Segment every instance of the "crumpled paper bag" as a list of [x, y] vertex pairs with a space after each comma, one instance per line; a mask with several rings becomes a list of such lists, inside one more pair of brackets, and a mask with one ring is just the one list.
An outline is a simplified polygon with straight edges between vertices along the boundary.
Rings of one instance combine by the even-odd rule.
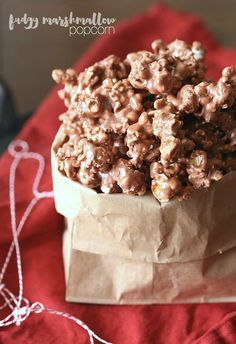
[[208, 190], [196, 191], [191, 200], [180, 202], [176, 200], [161, 204], [149, 193], [140, 197], [121, 194], [104, 194], [85, 187], [79, 183], [71, 180], [58, 171], [55, 151], [65, 138], [61, 128], [52, 144], [52, 170], [56, 210], [66, 218], [66, 229], [63, 239], [63, 246], [66, 283], [66, 300], [75, 302], [121, 304], [137, 304], [183, 302], [201, 302], [236, 301], [236, 227], [236, 172], [229, 173], [221, 181], [216, 183]]

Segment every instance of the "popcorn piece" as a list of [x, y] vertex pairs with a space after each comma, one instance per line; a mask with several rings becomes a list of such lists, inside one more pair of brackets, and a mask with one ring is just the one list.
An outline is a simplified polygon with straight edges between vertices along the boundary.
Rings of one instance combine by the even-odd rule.
[[153, 129], [151, 121], [148, 115], [145, 111], [139, 118], [138, 122], [128, 127], [127, 132], [126, 139], [126, 143], [129, 149], [127, 155], [132, 158], [131, 161], [134, 166], [141, 167], [144, 160], [147, 161], [151, 161], [155, 159], [160, 155], [159, 142], [155, 138], [153, 134]]
[[182, 149], [181, 145], [181, 141], [179, 139], [172, 136], [167, 136], [167, 137], [162, 139], [160, 149], [161, 156], [161, 160], [162, 164], [164, 164], [175, 161], [179, 156], [181, 153]]
[[177, 95], [177, 98], [172, 95], [168, 95], [167, 100], [173, 104], [177, 110], [181, 113], [189, 114], [193, 113], [198, 112], [199, 105], [199, 101], [197, 96], [194, 90], [194, 86], [192, 85], [184, 85], [180, 90]]
[[189, 65], [193, 62], [198, 61], [203, 61], [205, 56], [205, 52], [201, 45], [201, 43], [196, 41], [193, 42], [192, 45], [189, 45], [185, 42], [177, 39], [172, 42], [168, 45], [165, 45], [163, 41], [159, 39], [152, 42], [151, 46], [155, 54], [162, 55], [167, 53], [171, 53], [174, 56], [178, 58], [182, 61], [187, 61]]
[[142, 101], [143, 97], [141, 93], [136, 92], [131, 85], [128, 80], [124, 79], [117, 82], [109, 89], [102, 89], [101, 91], [105, 97], [105, 102], [111, 105], [111, 113], [107, 115], [103, 113], [103, 119], [99, 122], [101, 122], [101, 127], [106, 131], [111, 131], [122, 134], [125, 133], [129, 125], [135, 123], [138, 119], [143, 109]]
[[151, 188], [154, 196], [160, 201], [158, 202], [167, 202], [172, 198], [179, 192], [181, 188], [181, 184], [178, 178], [177, 177], [173, 177], [168, 179], [166, 175], [164, 174], [159, 174], [154, 177], [156, 178], [152, 180], [152, 184]]
[[179, 73], [179, 77], [183, 79], [183, 74], [187, 80], [188, 78], [190, 83], [195, 84], [202, 80], [204, 76], [205, 68], [203, 64], [203, 61], [205, 57], [205, 52], [202, 47], [200, 42], [195, 41], [190, 45], [183, 41], [177, 39], [172, 42], [166, 46], [161, 40], [157, 40], [152, 43], [152, 48], [155, 54], [159, 56], [164, 56], [168, 55], [173, 57], [177, 59], [177, 65], [176, 72]]
[[94, 144], [86, 139], [77, 139], [76, 137], [72, 137], [68, 142], [64, 143], [62, 147], [58, 149], [57, 156], [59, 163], [59, 169], [64, 172], [69, 178], [76, 179], [82, 183], [92, 188], [99, 186], [100, 182], [99, 172], [103, 172], [107, 171], [113, 162], [113, 156], [111, 147], [108, 145], [99, 146]]
[[106, 58], [100, 61], [89, 67], [83, 72], [79, 75], [78, 80], [79, 90], [83, 90], [87, 89], [87, 93], [92, 92], [96, 88], [102, 85], [103, 81], [109, 79], [115, 79], [119, 80], [127, 77], [128, 74], [126, 65], [117, 57], [115, 55], [111, 55]]
[[181, 81], [175, 74], [176, 67], [176, 63], [175, 59], [170, 56], [164, 56], [160, 58], [152, 53], [145, 51], [139, 51], [141, 52], [133, 53], [127, 55], [127, 60], [131, 67], [131, 71], [128, 77], [131, 83], [135, 88], [144, 89], [148, 90], [151, 94], [158, 94], [164, 92], [170, 92], [181, 87]]
[[165, 98], [161, 98], [163, 99], [158, 99], [154, 102], [154, 106], [156, 110], [152, 112], [154, 116], [153, 121], [153, 131], [154, 135], [161, 139], [165, 136], [172, 136], [176, 135], [177, 131], [178, 131], [182, 124], [176, 109], [173, 104], [168, 102]]
[[220, 180], [223, 176], [222, 172], [218, 170], [215, 169], [216, 166], [209, 161], [208, 160], [207, 153], [204, 151], [199, 151], [195, 150], [197, 151], [193, 151], [189, 160], [189, 168], [188, 166], [187, 171], [189, 174], [189, 180], [195, 189], [204, 188], [202, 187], [206, 188], [211, 185], [212, 180]]
[[103, 179], [101, 187], [101, 191], [110, 193], [115, 189], [116, 185], [120, 187], [123, 193], [127, 194], [140, 195], [145, 194], [146, 190], [146, 186], [144, 174], [135, 169], [129, 161], [124, 159], [118, 159], [111, 170], [107, 175], [103, 175]]
[[232, 90], [229, 84], [223, 83], [220, 79], [216, 84], [205, 82], [207, 81], [202, 82], [196, 86], [194, 90], [199, 100], [199, 102], [202, 108], [200, 115], [203, 116], [206, 122], [210, 122], [215, 120], [217, 116], [218, 112], [217, 111], [221, 109], [226, 109], [232, 105], [234, 101]]
[[145, 88], [151, 93], [156, 94], [169, 92], [170, 93], [180, 89], [183, 85], [189, 82], [196, 83], [202, 79], [204, 74], [204, 68], [202, 64], [204, 57], [204, 52], [199, 42], [194, 42], [191, 46], [182, 41], [176, 40], [167, 46], [160, 40], [152, 42], [153, 53], [146, 51], [140, 51], [136, 53], [132, 53], [127, 56], [127, 61], [131, 67], [131, 71], [129, 75], [129, 79], [132, 85], [137, 88]]
[[76, 88], [78, 83], [77, 78], [77, 72], [72, 69], [68, 69], [64, 71], [60, 69], [54, 69], [52, 73], [52, 77], [56, 83], [60, 84], [64, 84], [64, 89], [60, 90], [58, 93], [59, 97], [64, 100], [65, 106], [69, 106], [71, 102], [71, 98], [73, 93]]

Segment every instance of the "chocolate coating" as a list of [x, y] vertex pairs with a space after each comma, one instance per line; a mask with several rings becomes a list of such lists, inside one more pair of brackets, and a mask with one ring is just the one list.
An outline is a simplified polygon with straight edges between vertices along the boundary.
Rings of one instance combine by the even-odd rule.
[[121, 192], [133, 195], [142, 195], [151, 189], [155, 197], [161, 202], [166, 202], [175, 197], [179, 199], [189, 199], [195, 190], [209, 187], [214, 182], [219, 180], [227, 173], [236, 169], [236, 70], [232, 67], [225, 67], [218, 81], [214, 82], [205, 79], [204, 74], [206, 69], [203, 63], [205, 53], [199, 41], [188, 44], [177, 39], [166, 46], [162, 40], [157, 40], [152, 43], [152, 51], [140, 51], [128, 54], [124, 61], [112, 55], [96, 63], [78, 75], [73, 69], [61, 70], [54, 70], [52, 76], [56, 82], [65, 85], [58, 93], [63, 100], [68, 110], [60, 118], [66, 138], [57, 152], [58, 169], [68, 177], [88, 187], [107, 193]]

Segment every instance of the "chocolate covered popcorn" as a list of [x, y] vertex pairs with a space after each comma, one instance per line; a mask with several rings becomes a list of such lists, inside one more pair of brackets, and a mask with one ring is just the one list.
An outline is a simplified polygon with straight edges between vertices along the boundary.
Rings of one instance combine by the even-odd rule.
[[232, 67], [223, 68], [222, 75], [216, 83], [205, 79], [204, 50], [199, 42], [194, 42], [190, 45], [178, 39], [166, 46], [160, 39], [152, 43], [152, 51], [141, 51], [128, 54], [124, 61], [112, 55], [88, 68], [78, 75], [74, 70], [53, 70], [53, 77], [56, 82], [65, 85], [58, 93], [63, 100], [68, 110], [60, 118], [66, 138], [62, 145], [57, 149], [58, 168], [66, 176], [86, 186], [105, 193], [122, 193], [134, 195], [143, 195], [150, 189], [159, 202], [167, 202], [173, 198], [188, 199], [196, 189], [209, 188], [213, 182], [222, 179], [225, 174], [236, 169], [236, 70]]

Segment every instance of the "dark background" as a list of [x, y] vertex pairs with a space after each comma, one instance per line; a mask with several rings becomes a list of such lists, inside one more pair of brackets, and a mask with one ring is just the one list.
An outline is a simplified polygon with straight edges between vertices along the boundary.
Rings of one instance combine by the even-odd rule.
[[[26, 113], [33, 110], [45, 96], [53, 83], [51, 79], [51, 70], [56, 67], [66, 68], [74, 63], [76, 59], [84, 53], [95, 37], [91, 35], [86, 37], [78, 36], [70, 38], [67, 29], [56, 27], [41, 26], [36, 30], [25, 31], [21, 26], [17, 26], [13, 32], [8, 29], [9, 13], [22, 17], [24, 13], [41, 18], [43, 16], [54, 17], [67, 15], [72, 10], [75, 16], [88, 17], [93, 12], [101, 12], [104, 17], [115, 17], [118, 22], [130, 16], [141, 12], [151, 5], [160, 2], [151, 0], [56, 0], [52, 1], [44, 0], [0, 0], [0, 21], [1, 25], [0, 48], [0, 76], [6, 80], [13, 93], [19, 113]], [[163, 0], [162, 3], [169, 5], [178, 10], [189, 11], [202, 17], [206, 24], [220, 42], [227, 46], [236, 47], [236, 27], [235, 23], [236, 5], [236, 0]]]

